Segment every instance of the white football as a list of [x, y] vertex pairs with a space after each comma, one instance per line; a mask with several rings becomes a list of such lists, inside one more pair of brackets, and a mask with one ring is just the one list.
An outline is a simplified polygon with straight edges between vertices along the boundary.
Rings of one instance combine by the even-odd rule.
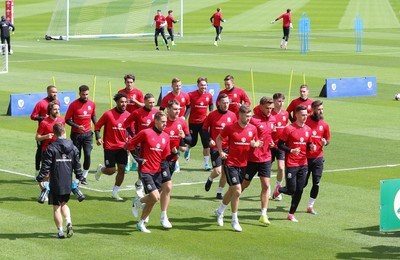
[[399, 101], [400, 99], [400, 93], [397, 93], [394, 98], [395, 98], [395, 100]]

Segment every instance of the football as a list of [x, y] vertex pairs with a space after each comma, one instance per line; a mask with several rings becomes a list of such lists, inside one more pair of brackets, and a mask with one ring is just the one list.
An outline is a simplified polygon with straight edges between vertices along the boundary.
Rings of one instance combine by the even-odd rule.
[[394, 98], [397, 102], [398, 101], [400, 100], [400, 93], [396, 93], [398, 94], [395, 94]]

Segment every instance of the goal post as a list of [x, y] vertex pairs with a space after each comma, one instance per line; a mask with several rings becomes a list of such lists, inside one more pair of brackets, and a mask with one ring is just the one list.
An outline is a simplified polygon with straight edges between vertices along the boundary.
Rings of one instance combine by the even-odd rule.
[[8, 73], [8, 48], [7, 44], [0, 44], [0, 74], [4, 73]]
[[174, 26], [176, 36], [183, 36], [183, 0], [84, 0], [56, 0], [56, 4], [51, 18], [45, 38], [50, 39], [57, 39], [67, 40], [75, 38], [110, 38], [129, 37], [153, 35], [155, 26], [151, 27], [152, 22], [157, 10], [160, 9], [165, 17], [168, 15], [168, 10], [174, 10], [174, 18], [181, 21]]

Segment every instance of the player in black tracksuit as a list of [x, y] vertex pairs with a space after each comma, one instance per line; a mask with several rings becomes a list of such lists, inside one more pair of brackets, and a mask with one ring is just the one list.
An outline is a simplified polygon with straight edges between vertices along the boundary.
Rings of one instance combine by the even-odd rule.
[[67, 228], [67, 236], [69, 237], [73, 235], [70, 210], [67, 204], [70, 198], [72, 178], [72, 173], [74, 170], [76, 179], [82, 181], [84, 179], [79, 158], [79, 152], [71, 140], [66, 140], [65, 127], [60, 123], [56, 123], [53, 128], [54, 133], [57, 137], [57, 140], [50, 144], [44, 154], [42, 160], [42, 166], [36, 179], [39, 183], [39, 186], [44, 190], [43, 181], [46, 176], [50, 175], [49, 188], [50, 188], [49, 197], [49, 205], [53, 205], [53, 210], [54, 220], [58, 231], [57, 238], [64, 238], [63, 225], [63, 215], [66, 220]]
[[[8, 53], [11, 54], [11, 50], [10, 35], [10, 28], [11, 26], [13, 32], [15, 29], [14, 25], [12, 23], [8, 22], [6, 18], [3, 16], [1, 16], [0, 26], [1, 38], [1, 43], [4, 44], [6, 40], [7, 41], [8, 49]], [[3, 52], [6, 50], [2, 50]]]

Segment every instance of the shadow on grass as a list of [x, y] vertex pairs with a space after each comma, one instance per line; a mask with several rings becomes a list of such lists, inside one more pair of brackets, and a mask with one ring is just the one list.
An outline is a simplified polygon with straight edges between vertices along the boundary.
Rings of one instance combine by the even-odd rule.
[[55, 239], [56, 237], [56, 233], [39, 233], [35, 232], [37, 233], [1, 233], [0, 235], [0, 239], [14, 240], [21, 239], [31, 238], [48, 239]]
[[385, 233], [379, 232], [379, 227], [378, 225], [374, 225], [376, 226], [362, 227], [358, 228], [346, 229], [347, 230], [353, 231], [357, 233], [369, 236], [376, 237], [381, 237], [396, 238], [400, 238], [400, 232], [387, 232]]
[[337, 253], [336, 258], [343, 259], [400, 259], [400, 247], [390, 246], [374, 246], [372, 247], [363, 247], [362, 249], [368, 250], [368, 252], [351, 252], [347, 253], [343, 252], [341, 253]]
[[84, 234], [88, 234], [95, 233], [93, 234], [114, 235], [118, 235], [116, 236], [125, 235], [130, 235], [133, 230], [135, 230], [134, 222], [132, 221], [127, 221], [129, 222], [121, 223], [122, 222], [114, 223], [107, 222], [105, 223], [81, 224], [75, 224], [74, 227], [74, 232]]

